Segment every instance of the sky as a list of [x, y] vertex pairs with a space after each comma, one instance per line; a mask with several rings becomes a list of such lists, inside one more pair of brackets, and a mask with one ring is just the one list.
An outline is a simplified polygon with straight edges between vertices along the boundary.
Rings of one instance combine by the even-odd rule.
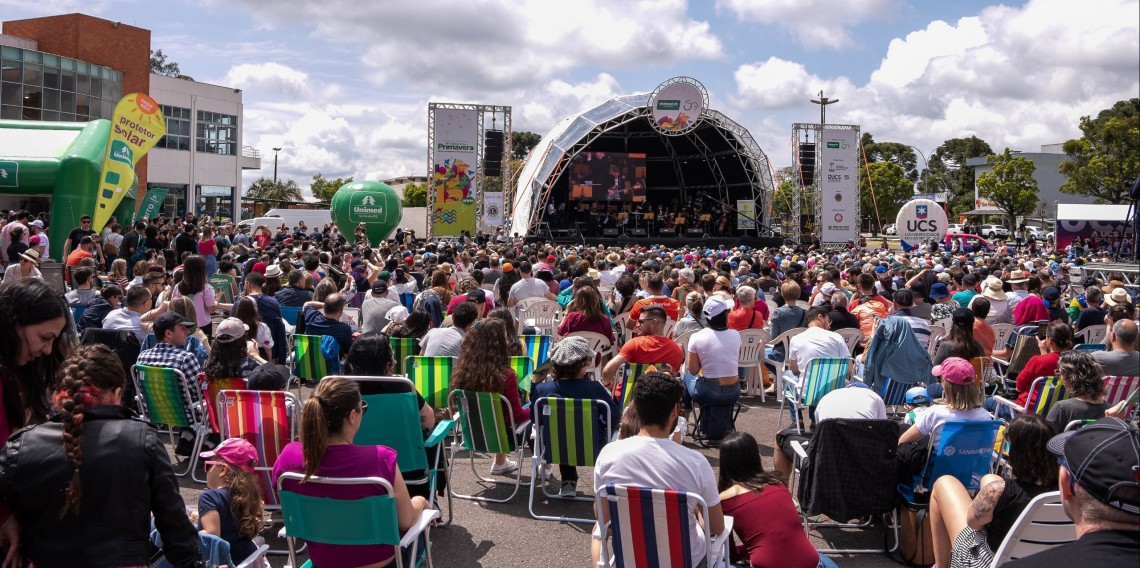
[[195, 80], [244, 90], [244, 144], [262, 151], [262, 170], [244, 172], [245, 187], [259, 177], [272, 177], [274, 147], [280, 147], [279, 176], [307, 188], [315, 172], [330, 178], [382, 179], [427, 173], [427, 103], [438, 101], [512, 106], [513, 128], [545, 135], [558, 122], [622, 94], [646, 93], [673, 76], [690, 76], [707, 87], [711, 105], [748, 129], [776, 168], [791, 164], [792, 123], [818, 121], [820, 108], [809, 101], [820, 93], [840, 101], [827, 107], [827, 123], [856, 124], [876, 139], [914, 145], [925, 157], [946, 139], [978, 135], [996, 150], [1033, 151], [1080, 136], [1079, 119], [1140, 94], [1140, 0], [1033, 0], [1026, 2], [866, 0], [436, 0], [415, 2], [387, 0], [37, 0], [0, 0], [0, 21], [79, 12], [152, 30], [152, 43]]

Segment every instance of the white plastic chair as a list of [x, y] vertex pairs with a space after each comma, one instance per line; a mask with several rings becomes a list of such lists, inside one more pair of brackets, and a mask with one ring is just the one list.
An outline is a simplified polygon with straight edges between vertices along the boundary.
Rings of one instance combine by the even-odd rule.
[[790, 345], [790, 341], [792, 337], [807, 330], [807, 327], [799, 327], [786, 331], [773, 339], [766, 345], [763, 354], [762, 362], [771, 364], [775, 370], [775, 391], [778, 401], [784, 401], [784, 392], [783, 376], [785, 368], [785, 362], [770, 359], [767, 354], [767, 348], [782, 344], [785, 356], [785, 361]]
[[597, 354], [598, 358], [594, 362], [593, 374], [595, 375], [595, 380], [601, 381], [601, 370], [605, 363], [615, 355], [614, 344], [604, 335], [596, 332], [582, 331], [574, 331], [561, 338], [576, 336], [586, 339], [590, 344], [590, 348]]
[[994, 350], [1004, 349], [1010, 335], [1015, 332], [1015, 327], [1013, 324], [1001, 323], [991, 324], [995, 338]]
[[991, 566], [995, 568], [1009, 561], [1026, 557], [1076, 540], [1076, 527], [1066, 514], [1058, 490], [1038, 495], [1028, 504], [1009, 531], [994, 556], [994, 560]]
[[761, 329], [747, 329], [739, 332], [741, 343], [738, 358], [738, 368], [745, 370], [745, 387], [742, 394], [752, 394], [754, 389], [759, 392], [762, 402], [766, 401], [763, 383], [761, 366], [764, 355], [765, 346], [772, 340], [769, 332]]
[[563, 309], [558, 302], [543, 298], [541, 299], [528, 299], [519, 303], [519, 314], [518, 318], [520, 329], [528, 325], [532, 325], [537, 329], [543, 330], [548, 335], [554, 335]]
[[844, 340], [850, 352], [854, 355], [855, 350], [860, 343], [866, 338], [860, 328], [844, 328], [844, 329], [835, 330]]
[[1103, 324], [1098, 324], [1086, 327], [1076, 334], [1074, 338], [1074, 344], [1097, 343], [1103, 343], [1107, 332], [1107, 325]]

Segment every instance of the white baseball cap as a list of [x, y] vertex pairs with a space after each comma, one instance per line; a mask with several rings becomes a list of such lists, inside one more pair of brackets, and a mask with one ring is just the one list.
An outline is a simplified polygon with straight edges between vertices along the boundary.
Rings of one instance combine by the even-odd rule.
[[734, 308], [734, 301], [724, 299], [718, 296], [710, 296], [705, 302], [703, 309], [704, 315], [709, 318], [715, 317]]

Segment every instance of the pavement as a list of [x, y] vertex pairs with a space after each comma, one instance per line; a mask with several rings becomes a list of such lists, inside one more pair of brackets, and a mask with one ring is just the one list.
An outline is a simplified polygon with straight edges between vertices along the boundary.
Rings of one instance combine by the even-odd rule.
[[[454, 499], [454, 519], [452, 525], [431, 530], [433, 562], [435, 566], [446, 568], [502, 567], [588, 567], [590, 563], [590, 532], [593, 525], [534, 520], [527, 511], [527, 487], [525, 483], [508, 503], [483, 503]], [[742, 397], [744, 407], [737, 420], [737, 429], [753, 434], [761, 445], [764, 468], [773, 468], [772, 455], [779, 405], [772, 396], [761, 404], [759, 397]], [[825, 529], [822, 534], [815, 528], [808, 533], [816, 548], [864, 548], [883, 547], [885, 532], [880, 523], [866, 529]], [[461, 492], [500, 498], [510, 495], [510, 489], [501, 486], [483, 490], [478, 486], [465, 453], [461, 453], [455, 466], [454, 485]], [[549, 500], [538, 494], [535, 511], [546, 514], [593, 518], [592, 503]], [[881, 554], [831, 555], [839, 566], [856, 568], [895, 567], [900, 565]], [[189, 508], [196, 508], [198, 496], [205, 488], [187, 478], [180, 478], [181, 492]], [[592, 496], [592, 468], [579, 468], [581, 478], [578, 485], [579, 495]], [[717, 450], [702, 448], [686, 438], [685, 445], [706, 455], [714, 469], [718, 466]], [[488, 475], [490, 458], [476, 458], [475, 466], [484, 477]], [[276, 568], [287, 565], [285, 556], [269, 556], [270, 564]], [[277, 513], [271, 530], [267, 528], [263, 535], [276, 534], [282, 523]], [[529, 456], [522, 465], [524, 483], [529, 480], [531, 464]], [[285, 548], [284, 542], [273, 538], [266, 541], [274, 548]], [[549, 483], [549, 491], [557, 493], [557, 482]]]

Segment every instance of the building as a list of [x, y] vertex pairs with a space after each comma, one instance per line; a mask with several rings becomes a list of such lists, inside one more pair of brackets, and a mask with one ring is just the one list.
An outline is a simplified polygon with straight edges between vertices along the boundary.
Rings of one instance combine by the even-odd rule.
[[[184, 215], [192, 202], [196, 213], [226, 216], [240, 208], [241, 169], [260, 169], [260, 158], [255, 150], [241, 146], [242, 99], [240, 90], [150, 74], [151, 31], [81, 14], [63, 15], [3, 22], [0, 35], [0, 119], [39, 121], [85, 122], [98, 119], [111, 119], [116, 104], [126, 93], [145, 92], [162, 105], [169, 133], [136, 166], [138, 185], [134, 198], [140, 203], [147, 190], [158, 187], [168, 191], [162, 210], [163, 215]], [[37, 212], [50, 208], [50, 199], [45, 196], [0, 195], [0, 208], [26, 208]]]
[[427, 176], [406, 175], [384, 180], [381, 180], [381, 182], [393, 188], [402, 200], [404, 195], [404, 190], [408, 185], [415, 184], [427, 184], [428, 180]]
[[[1039, 189], [1039, 200], [1037, 209], [1030, 217], [1035, 220], [1050, 221], [1056, 218], [1056, 204], [1061, 203], [1092, 204], [1095, 200], [1091, 197], [1061, 193], [1059, 187], [1067, 181], [1069, 177], [1059, 172], [1059, 165], [1068, 159], [1062, 148], [1062, 144], [1041, 145], [1041, 152], [1012, 152], [1018, 156], [1030, 160], [1035, 166], [1033, 177], [1037, 181]], [[1000, 215], [1004, 214], [991, 202], [978, 196], [975, 183], [975, 208], [969, 213]], [[992, 172], [992, 168], [987, 165], [987, 157], [968, 157], [965, 166], [973, 168], [975, 182], [982, 173]]]

